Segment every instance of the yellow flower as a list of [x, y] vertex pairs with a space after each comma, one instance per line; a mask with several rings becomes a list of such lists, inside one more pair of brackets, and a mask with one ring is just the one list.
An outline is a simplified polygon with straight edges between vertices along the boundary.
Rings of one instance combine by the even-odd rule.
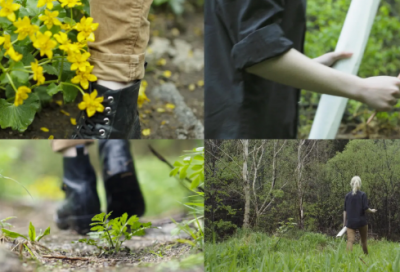
[[24, 100], [25, 100], [29, 97], [28, 94], [29, 93], [31, 93], [31, 89], [25, 86], [22, 86], [18, 88], [15, 96], [15, 100], [14, 105], [17, 106], [22, 105]]
[[62, 30], [68, 30], [72, 29], [72, 26], [69, 24], [62, 24], [61, 27]]
[[31, 68], [34, 73], [33, 74], [33, 79], [37, 81], [37, 84], [38, 86], [43, 84], [45, 82], [45, 78], [43, 74], [43, 67], [39, 65], [38, 60], [34, 60], [36, 61], [31, 63]]
[[0, 45], [4, 44], [3, 46], [6, 50], [10, 48], [11, 46], [12, 48], [11, 39], [11, 38], [9, 34], [5, 34], [2, 38], [0, 35]]
[[41, 127], [40, 130], [44, 132], [49, 132], [49, 129], [46, 127]]
[[142, 107], [145, 102], [150, 102], [150, 101], [146, 95], [145, 93], [147, 86], [147, 81], [143, 80], [139, 90], [138, 98], [137, 103], [140, 109]]
[[96, 41], [95, 40], [94, 33], [92, 32], [97, 29], [99, 24], [97, 23], [93, 23], [93, 18], [91, 17], [85, 18], [87, 17], [82, 17], [79, 24], [78, 22], [74, 28], [75, 29], [79, 32], [77, 38], [79, 42], [86, 40], [92, 42]]
[[5, 56], [9, 55], [11, 59], [15, 61], [16, 62], [20, 61], [22, 59], [23, 55], [15, 51], [13, 47], [11, 47], [5, 52], [4, 56]]
[[167, 70], [163, 72], [163, 76], [166, 78], [170, 78], [172, 74], [171, 71]]
[[14, 22], [16, 18], [15, 15], [14, 11], [17, 11], [20, 7], [22, 5], [18, 4], [14, 4], [13, 1], [14, 0], [2, 0], [1, 2], [0, 0], [0, 5], [2, 8], [0, 11], [0, 17], [7, 17], [10, 21]]
[[70, 121], [72, 125], [77, 125], [77, 123], [76, 118], [70, 118]]
[[86, 60], [90, 57], [90, 53], [86, 52], [83, 53], [83, 54], [79, 52], [79, 53], [70, 54], [67, 58], [67, 59], [71, 64], [72, 62], [71, 69], [72, 70], [77, 70], [77, 69], [82, 72], [84, 72], [86, 71], [86, 67], [90, 67], [90, 63]]
[[47, 28], [50, 29], [54, 26], [52, 25], [61, 25], [61, 23], [57, 18], [57, 17], [59, 14], [59, 12], [57, 11], [52, 12], [48, 10], [45, 10], [45, 15], [40, 15], [39, 18], [42, 22], [43, 21]]
[[101, 103], [103, 102], [104, 98], [105, 97], [97, 97], [97, 90], [94, 90], [91, 94], [85, 93], [83, 97], [83, 101], [82, 102], [78, 104], [79, 109], [83, 111], [85, 108], [88, 116], [89, 117], [93, 116], [96, 112], [102, 112], [104, 111], [104, 107]]
[[35, 25], [32, 25], [30, 20], [29, 17], [25, 16], [22, 20], [19, 17], [17, 21], [13, 23], [16, 28], [17, 26], [17, 30], [13, 33], [18, 33], [18, 40], [23, 40], [29, 35], [31, 38], [35, 36], [33, 35], [39, 30], [39, 26]]
[[61, 2], [61, 6], [63, 7], [67, 6], [68, 8], [72, 8], [76, 6], [77, 5], [81, 5], [83, 4], [79, 1], [81, 0], [58, 0]]
[[95, 75], [91, 74], [90, 74], [93, 69], [94, 66], [88, 66], [85, 72], [81, 72], [80, 70], [77, 70], [76, 74], [77, 74], [73, 79], [72, 77], [71, 82], [75, 84], [79, 84], [85, 89], [87, 89], [89, 86], [89, 81], [91, 81], [92, 82], [97, 80], [97, 78]]
[[46, 33], [41, 33], [40, 31], [36, 33], [36, 37], [33, 40], [33, 46], [38, 49], [40, 50], [40, 56], [47, 55], [49, 59], [52, 59], [53, 55], [53, 54], [52, 50], [56, 47], [57, 43], [57, 42], [51, 39], [52, 33], [49, 31], [44, 32]]
[[47, 8], [51, 10], [54, 6], [53, 5], [53, 0], [39, 0], [38, 3], [37, 7], [39, 7], [39, 8], [45, 5], [46, 5]]
[[51, 135], [47, 138], [50, 140], [54, 139], [54, 135]]
[[151, 130], [149, 129], [145, 129], [142, 131], [142, 135], [147, 136], [149, 136], [151, 134]]

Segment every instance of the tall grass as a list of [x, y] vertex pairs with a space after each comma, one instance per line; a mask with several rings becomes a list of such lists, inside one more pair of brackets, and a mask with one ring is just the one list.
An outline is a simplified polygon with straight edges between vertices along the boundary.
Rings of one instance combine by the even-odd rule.
[[309, 272], [330, 272], [363, 271], [367, 272], [400, 271], [400, 244], [391, 242], [383, 240], [368, 240], [369, 255], [364, 255], [359, 244], [355, 244], [352, 252], [346, 252], [346, 242], [344, 238], [338, 239], [321, 234], [311, 233], [304, 233], [297, 238], [283, 238], [273, 237], [266, 234], [248, 231], [239, 231], [236, 235], [227, 241], [220, 243], [206, 243], [205, 250], [205, 265], [206, 271], [246, 271], [271, 272], [275, 271], [284, 272], [288, 271]]

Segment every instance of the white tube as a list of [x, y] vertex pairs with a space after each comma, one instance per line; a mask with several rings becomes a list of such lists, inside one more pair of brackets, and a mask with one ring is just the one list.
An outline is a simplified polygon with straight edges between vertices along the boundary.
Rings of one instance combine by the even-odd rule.
[[[376, 14], [379, 6], [380, 0], [352, 0], [339, 40], [336, 47], [336, 52], [346, 51], [353, 52], [353, 56], [349, 59], [342, 60], [336, 63], [333, 68], [342, 72], [357, 75], [359, 68]], [[348, 99], [340, 97], [328, 95], [322, 95], [319, 104], [310, 134], [308, 139], [335, 139], [337, 133], [345, 110]]]

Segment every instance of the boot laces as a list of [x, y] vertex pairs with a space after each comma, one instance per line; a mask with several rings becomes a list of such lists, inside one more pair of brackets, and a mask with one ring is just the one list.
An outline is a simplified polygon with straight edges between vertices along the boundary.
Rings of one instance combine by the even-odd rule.
[[106, 115], [111, 111], [111, 107], [108, 106], [113, 102], [113, 97], [109, 96], [105, 101], [104, 99], [103, 104], [105, 108], [104, 112], [96, 112], [93, 116], [89, 118], [86, 111], [83, 112], [79, 120], [79, 126], [78, 124], [79, 130], [78, 128], [73, 136], [74, 139], [82, 139], [87, 137], [85, 136], [104, 136], [106, 131], [103, 129], [95, 130], [96, 124], [100, 124], [107, 125], [109, 124], [110, 120]]

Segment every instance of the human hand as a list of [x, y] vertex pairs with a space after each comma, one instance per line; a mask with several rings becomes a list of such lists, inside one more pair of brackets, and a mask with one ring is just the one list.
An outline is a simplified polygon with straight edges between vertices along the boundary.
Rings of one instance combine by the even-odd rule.
[[315, 61], [326, 66], [330, 67], [335, 64], [338, 60], [350, 58], [352, 57], [353, 53], [349, 52], [330, 52], [319, 57], [312, 59]]
[[400, 97], [400, 78], [391, 77], [387, 76], [379, 76], [363, 79], [361, 80], [361, 84], [358, 91], [360, 97], [360, 101], [374, 108], [378, 111], [390, 111], [397, 103], [397, 101]]

